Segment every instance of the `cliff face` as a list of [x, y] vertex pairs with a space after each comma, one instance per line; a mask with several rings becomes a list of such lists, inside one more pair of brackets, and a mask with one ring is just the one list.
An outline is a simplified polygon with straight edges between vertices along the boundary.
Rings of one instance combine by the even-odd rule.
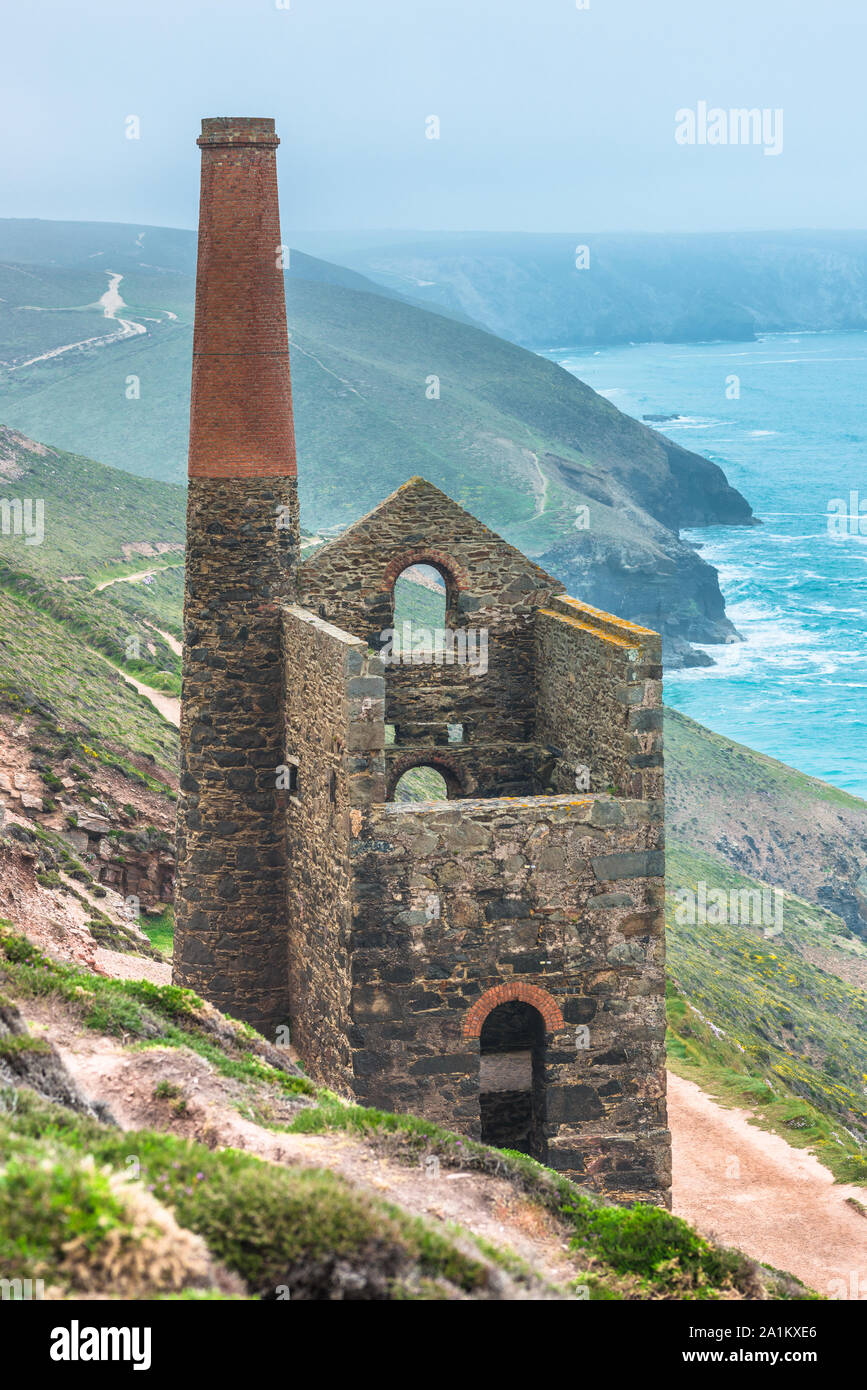
[[[722, 234], [445, 234], [407, 233], [364, 243], [350, 233], [322, 235], [304, 241], [308, 249], [331, 256], [394, 289], [413, 283], [415, 299], [466, 313], [501, 335], [532, 346], [572, 346], [634, 342], [745, 341], [760, 331], [862, 329], [867, 325], [867, 232], [812, 231]], [[576, 269], [576, 247], [581, 243], [589, 248], [589, 266]]]
[[720, 644], [742, 640], [726, 614], [716, 570], [699, 556], [690, 546], [660, 528], [644, 540], [608, 538], [603, 545], [588, 535], [564, 542], [541, 557], [540, 564], [565, 582], [568, 592], [605, 611], [627, 614], [631, 620], [662, 633], [664, 660], [667, 669], [712, 664], [712, 657], [695, 649], [691, 643]]

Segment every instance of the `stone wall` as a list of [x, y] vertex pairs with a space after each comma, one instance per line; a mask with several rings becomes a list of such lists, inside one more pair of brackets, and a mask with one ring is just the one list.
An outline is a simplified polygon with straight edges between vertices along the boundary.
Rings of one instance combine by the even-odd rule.
[[289, 984], [292, 1043], [316, 1078], [344, 1092], [351, 1090], [349, 937], [351, 923], [350, 806], [382, 799], [384, 792], [383, 743], [383, 684], [378, 660], [368, 657], [366, 644], [295, 605], [282, 609], [286, 696], [286, 766], [295, 769], [286, 797], [287, 860], [290, 867], [286, 908], [289, 937]]
[[447, 723], [461, 723], [489, 744], [531, 741], [534, 727], [534, 610], [563, 587], [425, 480], [412, 479], [368, 515], [301, 565], [299, 572], [299, 599], [310, 609], [381, 650], [381, 634], [394, 626], [394, 582], [407, 566], [424, 563], [438, 569], [446, 583], [446, 625], [452, 629], [484, 629], [487, 635], [487, 672], [476, 675], [468, 665], [390, 665], [387, 669], [386, 721], [397, 728], [397, 742], [415, 744], [419, 736], [445, 737]]
[[633, 798], [662, 800], [663, 792], [661, 640], [657, 634], [599, 611], [565, 596], [557, 596], [536, 614], [536, 647], [537, 717], [536, 736], [550, 756], [546, 786], [562, 794], [576, 790], [576, 768], [583, 767], [589, 771], [589, 789]]
[[276, 770], [284, 755], [283, 692], [278, 601], [289, 594], [297, 548], [297, 504], [294, 478], [213, 478], [191, 477], [188, 495], [176, 889], [175, 982], [195, 990], [230, 1015], [249, 1021], [273, 1041], [276, 1028], [288, 1021], [287, 956], [285, 912], [286, 859], [283, 804], [276, 786]]
[[479, 1138], [479, 1032], [488, 1010], [506, 998], [526, 998], [544, 1014], [547, 1034], [544, 1060], [547, 1162], [576, 1180], [618, 1198], [666, 1201], [670, 1176], [665, 1114], [663, 872], [661, 807], [646, 801], [559, 796], [374, 806], [361, 816], [353, 842], [352, 1041], [356, 1094], [363, 1103], [422, 1115]]
[[446, 744], [444, 740], [443, 744], [421, 743], [391, 745], [386, 750], [387, 788], [386, 799], [393, 799], [394, 786], [401, 776], [413, 766], [432, 766], [443, 775], [449, 788], [449, 796], [479, 798], [510, 795], [527, 796], [535, 794], [537, 787], [537, 767], [540, 755], [536, 744], [493, 744], [478, 742]]

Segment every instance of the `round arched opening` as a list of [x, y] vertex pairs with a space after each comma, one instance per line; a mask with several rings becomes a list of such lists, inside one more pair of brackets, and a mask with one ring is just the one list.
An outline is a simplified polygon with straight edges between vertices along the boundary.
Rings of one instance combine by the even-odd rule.
[[443, 636], [448, 626], [447, 614], [448, 602], [446, 576], [435, 567], [425, 564], [409, 564], [396, 578], [394, 587], [393, 652], [402, 664], [432, 664], [438, 647], [442, 648], [444, 640]]
[[449, 789], [445, 776], [434, 767], [425, 765], [418, 765], [409, 769], [398, 779], [391, 799], [396, 802], [416, 802], [436, 800], [445, 800], [449, 798]]
[[480, 1108], [482, 1141], [495, 1147], [514, 1150], [528, 1155], [542, 1162], [546, 1161], [544, 1056], [545, 1048], [545, 1021], [536, 1008], [519, 998], [497, 1005], [486, 1017], [480, 1033]]

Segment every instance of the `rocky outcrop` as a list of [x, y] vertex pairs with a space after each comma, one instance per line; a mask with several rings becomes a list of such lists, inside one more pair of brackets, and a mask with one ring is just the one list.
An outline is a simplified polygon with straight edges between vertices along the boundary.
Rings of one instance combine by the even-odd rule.
[[100, 755], [76, 733], [63, 731], [30, 714], [22, 718], [0, 710], [0, 913], [25, 930], [35, 932], [55, 954], [94, 966], [95, 945], [150, 955], [155, 953], [138, 922], [140, 914], [161, 914], [173, 898], [175, 859], [170, 830], [174, 806], [169, 797], [124, 759], [125, 766], [108, 754]]
[[699, 556], [696, 549], [659, 527], [637, 542], [633, 535], [618, 537], [584, 532], [559, 544], [540, 558], [542, 566], [564, 581], [569, 592], [585, 602], [662, 633], [665, 665], [670, 668], [712, 664], [712, 657], [694, 648], [691, 643], [723, 644], [742, 640], [727, 616], [716, 570]]
[[75, 851], [89, 868], [97, 882], [113, 889], [126, 899], [136, 897], [142, 910], [158, 910], [173, 899], [175, 864], [174, 847], [168, 834], [153, 827], [130, 829], [119, 828], [106, 817], [76, 813], [70, 805], [69, 826], [66, 837]]
[[17, 1005], [10, 1003], [0, 1003], [0, 1083], [16, 1087], [26, 1085], [44, 1099], [107, 1123], [113, 1123], [109, 1109], [104, 1103], [92, 1100], [82, 1092], [68, 1071], [54, 1044], [43, 1037], [31, 1035]]

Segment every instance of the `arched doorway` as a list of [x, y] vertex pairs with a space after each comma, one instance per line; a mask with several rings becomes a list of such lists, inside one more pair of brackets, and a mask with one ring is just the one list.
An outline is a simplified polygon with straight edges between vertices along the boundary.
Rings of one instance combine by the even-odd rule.
[[544, 1056], [546, 1025], [541, 1013], [532, 1005], [520, 999], [511, 999], [492, 1009], [482, 1024], [480, 1036], [480, 1108], [482, 1141], [498, 1148], [517, 1150], [542, 1162], [546, 1162], [547, 1148], [544, 1132], [545, 1108]]

